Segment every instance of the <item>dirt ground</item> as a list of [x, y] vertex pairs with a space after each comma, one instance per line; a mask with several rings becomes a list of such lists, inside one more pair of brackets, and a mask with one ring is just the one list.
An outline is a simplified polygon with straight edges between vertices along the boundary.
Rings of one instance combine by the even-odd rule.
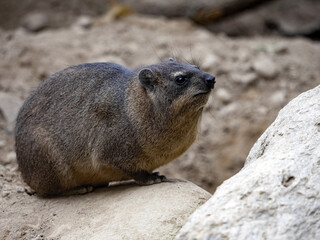
[[[0, 30], [0, 92], [5, 94], [1, 101], [10, 101], [6, 96], [15, 98], [14, 104], [18, 105], [19, 101], [23, 101], [34, 88], [44, 79], [54, 73], [71, 65], [87, 62], [111, 61], [133, 68], [151, 64], [172, 56], [199, 63], [203, 70], [216, 75], [217, 83], [204, 113], [198, 138], [194, 145], [181, 157], [160, 169], [166, 176], [186, 179], [213, 193], [217, 186], [240, 170], [250, 149], [256, 140], [275, 118], [279, 110], [297, 95], [320, 84], [320, 44], [304, 38], [263, 37], [231, 39], [222, 34], [216, 35], [186, 20], [179, 19], [169, 20], [159, 17], [147, 17], [132, 15], [112, 22], [108, 17], [92, 18], [87, 25], [78, 20], [68, 28], [51, 29], [35, 33], [29, 32], [22, 28], [10, 30]], [[5, 113], [18, 106], [5, 105], [0, 108], [0, 213], [0, 239], [47, 239], [40, 234], [53, 216], [38, 218], [33, 212], [45, 213], [50, 206], [35, 195], [29, 195], [26, 186], [20, 178], [14, 153], [13, 124]]]

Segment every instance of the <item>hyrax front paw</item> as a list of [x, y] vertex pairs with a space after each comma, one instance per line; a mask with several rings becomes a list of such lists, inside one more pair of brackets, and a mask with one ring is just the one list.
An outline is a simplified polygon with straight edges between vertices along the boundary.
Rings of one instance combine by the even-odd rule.
[[152, 173], [153, 178], [154, 176], [154, 183], [157, 183], [166, 181], [167, 179], [164, 175], [160, 175], [160, 173], [158, 172], [153, 172], [155, 173]]
[[164, 175], [160, 175], [160, 173], [158, 172], [151, 173], [145, 172], [141, 172], [138, 177], [139, 178], [135, 178], [135, 181], [140, 185], [149, 185], [166, 181], [167, 179]]

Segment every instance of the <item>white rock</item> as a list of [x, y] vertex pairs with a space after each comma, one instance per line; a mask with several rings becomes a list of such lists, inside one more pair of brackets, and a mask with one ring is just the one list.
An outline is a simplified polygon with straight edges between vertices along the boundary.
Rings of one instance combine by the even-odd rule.
[[261, 56], [255, 60], [252, 67], [255, 70], [258, 75], [264, 78], [271, 79], [276, 77], [278, 73], [278, 69], [276, 65], [272, 60], [267, 57], [263, 57]]
[[233, 115], [231, 114], [235, 115], [234, 114], [237, 110], [238, 108], [239, 110], [239, 104], [238, 102], [234, 102], [227, 105], [223, 106], [219, 109], [219, 114], [221, 114], [222, 116]]
[[213, 54], [206, 54], [201, 65], [201, 68], [205, 70], [206, 71], [212, 70], [213, 69], [217, 66], [220, 60], [219, 61], [219, 57]]
[[257, 79], [257, 77], [256, 73], [232, 73], [230, 77], [233, 82], [240, 84], [244, 86], [252, 85]]
[[78, 26], [86, 29], [91, 27], [93, 23], [92, 18], [89, 16], [83, 15], [79, 17], [78, 18], [76, 22], [77, 27]]
[[35, 32], [42, 30], [47, 27], [48, 27], [49, 20], [46, 14], [39, 12], [35, 13], [31, 13], [26, 16], [23, 20], [22, 24], [26, 29], [30, 31]]
[[5, 165], [7, 164], [14, 163], [12, 162], [16, 161], [16, 154], [13, 150], [12, 152], [9, 152], [4, 159], [3, 162]]
[[71, 196], [67, 198], [59, 198], [50, 200], [50, 211], [47, 215], [56, 216], [51, 219], [51, 227], [43, 234], [50, 239], [114, 239], [112, 240], [121, 239], [173, 239], [176, 234], [185, 222], [190, 214], [212, 196], [204, 190], [189, 182], [176, 181], [146, 186], [127, 185], [123, 186], [104, 188], [89, 194], [78, 196]]
[[187, 222], [176, 237], [176, 239], [237, 239], [241, 240], [272, 239], [320, 239], [320, 86], [302, 94], [293, 100], [284, 108], [280, 112], [276, 120], [259, 139], [252, 149], [246, 161], [245, 167], [237, 174], [223, 183], [209, 201], [192, 214]]
[[232, 99], [232, 96], [230, 92], [224, 88], [220, 88], [216, 91], [215, 95], [217, 98], [218, 99], [222, 101], [222, 102], [228, 104], [226, 103], [230, 103]]
[[273, 107], [274, 106], [280, 105], [284, 103], [286, 99], [286, 92], [283, 90], [279, 90], [275, 92], [270, 96], [269, 101]]
[[277, 45], [276, 45], [274, 49], [274, 52], [280, 55], [285, 54], [286, 54], [290, 51], [289, 50], [288, 46], [281, 44]]

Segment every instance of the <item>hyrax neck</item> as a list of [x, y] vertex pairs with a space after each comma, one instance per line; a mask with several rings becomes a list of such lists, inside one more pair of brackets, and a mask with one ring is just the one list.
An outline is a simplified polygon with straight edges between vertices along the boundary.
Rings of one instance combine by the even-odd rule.
[[179, 111], [171, 106], [169, 102], [167, 103], [159, 101], [153, 93], [147, 93], [145, 89], [138, 85], [133, 84], [133, 86], [128, 87], [127, 96], [127, 111], [130, 121], [136, 132], [138, 137], [138, 140], [146, 155], [158, 156], [157, 164], [162, 165], [172, 160], [180, 155], [187, 150], [194, 141], [195, 141], [198, 129], [198, 124], [202, 111], [200, 110], [196, 111], [196, 112], [189, 109], [185, 111]]

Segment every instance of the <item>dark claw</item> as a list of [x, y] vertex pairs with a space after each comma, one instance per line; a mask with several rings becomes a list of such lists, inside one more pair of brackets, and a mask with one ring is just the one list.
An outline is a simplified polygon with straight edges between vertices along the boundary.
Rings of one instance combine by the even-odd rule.
[[158, 181], [156, 180], [160, 180], [160, 182], [167, 180], [167, 179], [164, 175], [160, 175], [160, 173], [158, 172], [154, 172], [151, 174], [157, 178], [155, 179], [157, 183]]
[[152, 175], [157, 177], [161, 175], [160, 174], [159, 172], [153, 172]]
[[166, 181], [167, 179], [164, 175], [160, 175], [159, 177], [161, 180], [162, 181]]
[[167, 179], [164, 175], [160, 175], [160, 173], [158, 172], [149, 173], [147, 172], [143, 172], [143, 174], [137, 175], [140, 177], [138, 178], [139, 179], [135, 178], [136, 182], [140, 185], [148, 185], [156, 183], [159, 183], [167, 180]]

